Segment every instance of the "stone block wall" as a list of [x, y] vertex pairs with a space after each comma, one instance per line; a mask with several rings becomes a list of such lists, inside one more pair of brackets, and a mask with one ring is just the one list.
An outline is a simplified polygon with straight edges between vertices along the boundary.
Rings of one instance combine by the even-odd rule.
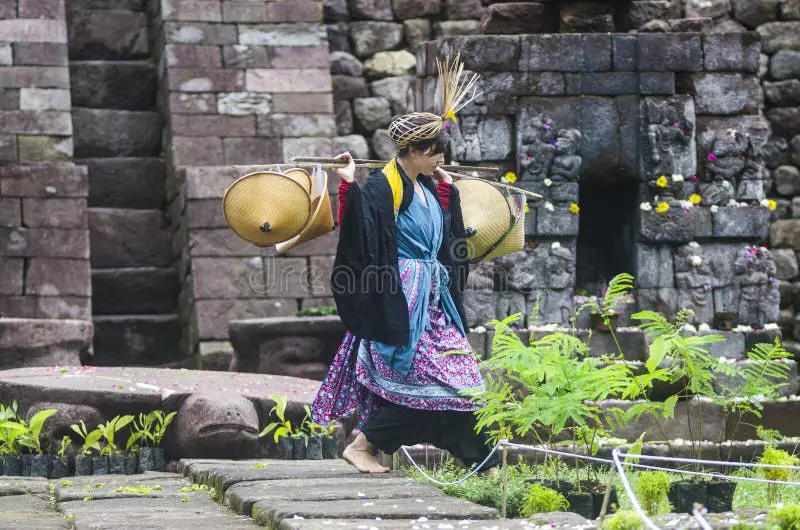
[[388, 138], [386, 129], [393, 116], [414, 110], [412, 89], [415, 65], [414, 47], [422, 41], [457, 35], [477, 35], [481, 33], [481, 17], [487, 12], [480, 0], [326, 0], [324, 4], [324, 19], [327, 29], [333, 87], [337, 137], [334, 141], [334, 151], [350, 150], [356, 157], [386, 159], [394, 156], [394, 149]]
[[[632, 259], [623, 270], [597, 269], [598, 279], [626, 270], [639, 277], [637, 295], [639, 306], [674, 313], [682, 306], [696, 310], [697, 322], [713, 324], [715, 312], [735, 312], [741, 324], [760, 325], [777, 321], [777, 288], [773, 256], [757, 247], [766, 239], [770, 210], [764, 193], [769, 184], [764, 173], [763, 151], [770, 127], [760, 114], [761, 90], [757, 79], [759, 39], [757, 34], [718, 35], [693, 33], [573, 34], [461, 37], [430, 42], [417, 48], [416, 108], [437, 109], [434, 58], [461, 51], [466, 68], [481, 73], [481, 97], [464, 110], [453, 132], [453, 155], [458, 161], [489, 163], [514, 172], [517, 185], [544, 195], [544, 201], [530, 203], [526, 221], [527, 250], [475, 267], [467, 300], [470, 327], [519, 311], [528, 315], [536, 305], [545, 323], [565, 323], [575, 305], [576, 267], [596, 266], [601, 249], [581, 245], [579, 233], [602, 219], [581, 223], [582, 215], [596, 215], [598, 201], [626, 211], [620, 222], [626, 229], [610, 240], [612, 254], [628, 253]], [[617, 202], [616, 194], [633, 190], [625, 203]], [[590, 185], [603, 191], [600, 195], [586, 195]]]
[[[220, 202], [227, 186], [259, 165], [289, 160], [295, 156], [330, 156], [349, 140], [337, 137], [326, 28], [323, 23], [323, 3], [317, 0], [261, 2], [222, 1], [196, 2], [161, 0], [156, 37], [160, 45], [161, 104], [166, 118], [165, 139], [168, 168], [167, 189], [168, 214], [173, 228], [172, 249], [178, 261], [180, 288], [178, 307], [182, 331], [181, 352], [199, 355], [200, 365], [226, 369], [232, 351], [228, 342], [228, 320], [257, 317], [294, 315], [299, 308], [332, 304], [323, 271], [331, 267], [337, 237], [335, 232], [297, 248], [284, 257], [274, 257], [274, 249], [262, 250], [238, 238], [223, 221]], [[335, 206], [336, 183], [332, 177], [331, 194]]]
[[0, 164], [0, 317], [91, 320], [91, 286], [89, 262], [89, 235], [87, 227], [87, 206], [88, 184], [86, 168], [69, 163], [73, 154], [73, 137], [67, 43], [67, 29], [64, 0], [11, 0], [0, 3]]
[[0, 166], [0, 317], [91, 320], [91, 284], [86, 200], [88, 193], [87, 168], [67, 163]]

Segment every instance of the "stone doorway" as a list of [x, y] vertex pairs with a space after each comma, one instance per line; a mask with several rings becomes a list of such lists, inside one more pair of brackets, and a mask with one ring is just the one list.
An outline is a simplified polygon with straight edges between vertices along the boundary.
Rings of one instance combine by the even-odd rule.
[[639, 191], [637, 182], [582, 182], [579, 191], [581, 209], [576, 247], [576, 294], [597, 295], [604, 285], [618, 273], [635, 271], [635, 241]]

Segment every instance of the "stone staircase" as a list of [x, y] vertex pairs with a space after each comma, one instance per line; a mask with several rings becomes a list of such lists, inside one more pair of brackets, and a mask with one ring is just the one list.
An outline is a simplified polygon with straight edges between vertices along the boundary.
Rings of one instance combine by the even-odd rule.
[[165, 214], [165, 163], [162, 153], [162, 119], [157, 110], [158, 76], [146, 0], [68, 0], [69, 61], [76, 163], [86, 165], [89, 171], [89, 223], [91, 246], [94, 337], [94, 365], [164, 365], [175, 359], [180, 339], [177, 306], [178, 279], [173, 263], [169, 223]]

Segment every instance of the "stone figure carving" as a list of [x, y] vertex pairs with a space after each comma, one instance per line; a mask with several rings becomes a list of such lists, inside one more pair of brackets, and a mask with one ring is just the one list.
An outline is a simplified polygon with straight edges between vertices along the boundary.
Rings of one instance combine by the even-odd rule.
[[550, 174], [553, 181], [561, 180], [574, 181], [578, 180], [582, 159], [580, 155], [580, 148], [581, 134], [578, 130], [572, 129], [559, 131], [555, 144], [555, 149]]
[[689, 117], [685, 111], [686, 102], [674, 97], [662, 102], [649, 98], [646, 101], [648, 153], [649, 163], [645, 168], [645, 175], [650, 179], [656, 179], [662, 175], [682, 174], [687, 166], [691, 167], [693, 154], [691, 147], [695, 125], [693, 117]]
[[678, 308], [691, 308], [695, 313], [696, 322], [712, 323], [714, 314], [714, 308], [712, 292], [712, 287], [714, 280], [711, 264], [704, 254], [702, 248], [696, 244], [688, 244], [677, 248], [673, 260], [676, 282], [676, 286], [678, 290]]
[[555, 134], [551, 119], [543, 120], [538, 116], [534, 116], [529, 123], [523, 125], [521, 132], [521, 144], [519, 150], [521, 179], [536, 180], [543, 180], [548, 177], [555, 152], [556, 146]]
[[706, 171], [705, 178], [706, 184], [701, 185], [702, 196], [705, 204], [724, 204], [734, 198], [740, 201], [758, 202], [764, 199], [764, 150], [769, 133], [768, 126], [759, 121], [750, 124], [745, 134], [731, 128], [725, 131], [710, 131], [703, 135], [702, 142], [708, 152], [705, 163]]
[[762, 325], [777, 320], [779, 309], [779, 296], [776, 275], [777, 271], [774, 258], [766, 248], [750, 246], [744, 249], [734, 262], [735, 282], [739, 292], [738, 312], [740, 323], [750, 325]]
[[479, 117], [475, 116], [465, 116], [460, 119], [460, 125], [453, 130], [459, 133], [454, 135], [453, 150], [453, 156], [456, 160], [465, 161], [479, 161], [482, 159], [480, 142], [478, 131], [479, 127]]

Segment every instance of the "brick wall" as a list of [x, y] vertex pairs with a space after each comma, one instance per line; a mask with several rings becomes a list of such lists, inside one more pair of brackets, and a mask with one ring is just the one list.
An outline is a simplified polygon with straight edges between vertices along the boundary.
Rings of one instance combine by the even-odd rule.
[[64, 0], [5, 0], [0, 5], [0, 160], [4, 165], [0, 170], [0, 315], [10, 317], [91, 319], [91, 287], [86, 203], [88, 184], [86, 168], [69, 163], [73, 150], [69, 72], [67, 65], [67, 32]]
[[[252, 170], [252, 165], [288, 160], [297, 155], [330, 156], [337, 147], [327, 38], [321, 1], [197, 1], [161, 0], [158, 27], [162, 50], [161, 69], [162, 104], [167, 122], [165, 136], [169, 169], [167, 188], [169, 215], [174, 229], [173, 250], [179, 258], [180, 295], [179, 306], [183, 329], [182, 350], [208, 358], [229, 350], [227, 321], [240, 318], [293, 315], [301, 307], [332, 304], [321, 281], [311, 282], [309, 265], [330, 266], [337, 236], [332, 234], [295, 249], [289, 256], [279, 258], [238, 238], [226, 225], [221, 213], [221, 200], [226, 187], [238, 177]], [[284, 282], [265, 288], [270, 275], [285, 276]]]

